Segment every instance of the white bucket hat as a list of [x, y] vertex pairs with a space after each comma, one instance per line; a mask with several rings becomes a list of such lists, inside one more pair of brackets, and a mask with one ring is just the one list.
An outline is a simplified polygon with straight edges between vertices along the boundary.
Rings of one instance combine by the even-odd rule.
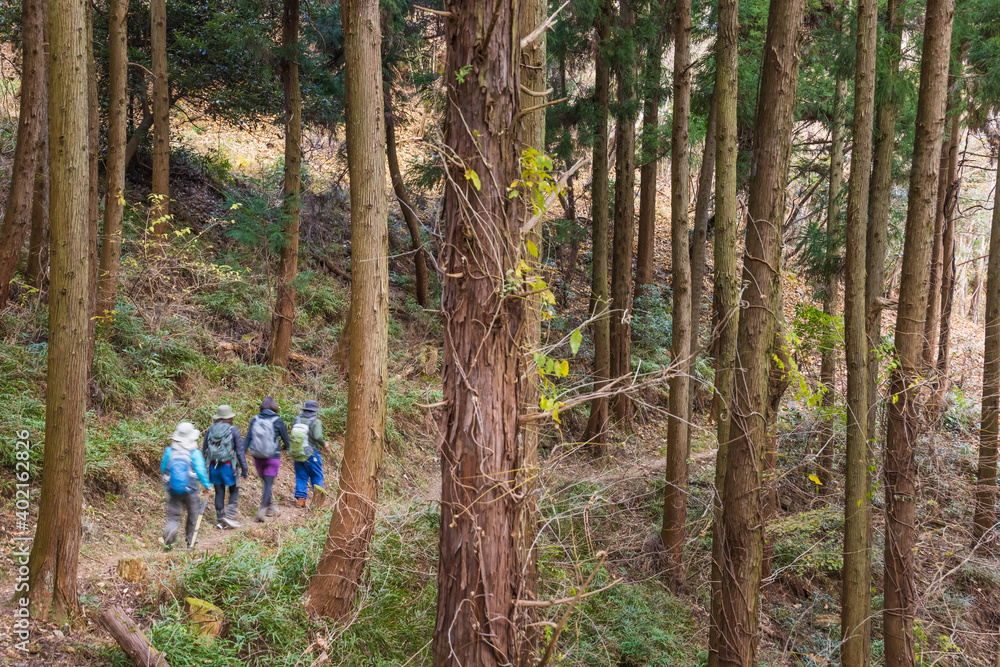
[[192, 423], [184, 421], [179, 423], [171, 437], [172, 441], [184, 449], [193, 449], [197, 446], [197, 441], [200, 435], [200, 431], [194, 427]]

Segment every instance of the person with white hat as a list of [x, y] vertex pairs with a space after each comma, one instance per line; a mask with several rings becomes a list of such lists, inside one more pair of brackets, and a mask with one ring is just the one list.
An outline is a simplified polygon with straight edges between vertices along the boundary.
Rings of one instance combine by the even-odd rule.
[[180, 422], [171, 436], [171, 444], [166, 447], [161, 463], [161, 472], [167, 493], [166, 522], [162, 537], [164, 545], [169, 549], [175, 540], [178, 532], [182, 515], [187, 510], [186, 529], [186, 539], [188, 546], [192, 547], [198, 517], [200, 513], [199, 492], [199, 484], [207, 490], [210, 486], [203, 455], [198, 448], [199, 432], [190, 422]]

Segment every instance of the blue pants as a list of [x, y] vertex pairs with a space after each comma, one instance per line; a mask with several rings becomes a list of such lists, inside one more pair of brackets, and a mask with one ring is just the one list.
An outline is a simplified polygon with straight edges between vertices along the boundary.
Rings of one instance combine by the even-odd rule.
[[296, 476], [295, 498], [307, 498], [310, 484], [325, 489], [322, 462], [318, 452], [314, 452], [305, 462], [294, 462], [295, 478]]

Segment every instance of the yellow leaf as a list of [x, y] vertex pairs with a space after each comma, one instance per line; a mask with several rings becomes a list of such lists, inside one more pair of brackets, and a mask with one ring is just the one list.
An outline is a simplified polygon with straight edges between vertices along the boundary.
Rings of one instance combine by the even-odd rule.
[[813, 482], [817, 485], [822, 485], [822, 483], [820, 479], [814, 474], [810, 474], [809, 476], [809, 480]]
[[526, 242], [526, 246], [529, 253], [533, 258], [538, 258], [539, 254], [536, 244], [529, 240]]

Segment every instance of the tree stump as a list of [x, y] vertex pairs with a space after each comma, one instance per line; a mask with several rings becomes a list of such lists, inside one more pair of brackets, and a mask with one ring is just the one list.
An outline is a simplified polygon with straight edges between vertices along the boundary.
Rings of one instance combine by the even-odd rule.
[[126, 581], [131, 582], [140, 582], [147, 569], [146, 563], [140, 558], [120, 558], [117, 564], [116, 572], [117, 576]]
[[164, 656], [152, 646], [148, 642], [135, 621], [119, 606], [113, 606], [103, 611], [100, 617], [101, 624], [111, 635], [122, 649], [137, 666], [144, 667], [170, 667]]
[[199, 634], [206, 639], [209, 643], [213, 641], [215, 637], [221, 633], [224, 617], [222, 610], [216, 606], [206, 601], [188, 596], [185, 600], [185, 609], [192, 624], [196, 626]]

